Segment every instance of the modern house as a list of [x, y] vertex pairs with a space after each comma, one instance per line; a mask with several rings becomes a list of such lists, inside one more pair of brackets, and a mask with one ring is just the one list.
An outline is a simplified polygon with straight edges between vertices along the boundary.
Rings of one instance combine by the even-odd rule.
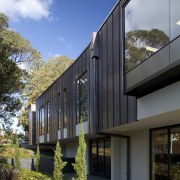
[[93, 34], [91, 41], [82, 53], [77, 59], [36, 101], [36, 117], [32, 122], [30, 127], [32, 142], [44, 144], [55, 144], [58, 139], [61, 143], [64, 157], [75, 157], [78, 143], [79, 126], [79, 122], [83, 121], [85, 134], [87, 145], [87, 168], [89, 174], [108, 177], [113, 180], [180, 180], [180, 63], [180, 0], [119, 0], [97, 32]]

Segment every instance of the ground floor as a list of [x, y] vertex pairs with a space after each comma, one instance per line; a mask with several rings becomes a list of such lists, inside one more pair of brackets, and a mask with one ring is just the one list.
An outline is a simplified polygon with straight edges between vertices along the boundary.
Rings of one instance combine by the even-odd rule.
[[[142, 130], [129, 132], [121, 134], [111, 134], [109, 133], [100, 137], [96, 138], [87, 139], [87, 171], [89, 175], [93, 175], [97, 177], [115, 180], [180, 180], [180, 125], [176, 125], [168, 126], [164, 126], [156, 128]], [[77, 142], [70, 142], [63, 145], [63, 153], [66, 158], [74, 158], [77, 150]]]

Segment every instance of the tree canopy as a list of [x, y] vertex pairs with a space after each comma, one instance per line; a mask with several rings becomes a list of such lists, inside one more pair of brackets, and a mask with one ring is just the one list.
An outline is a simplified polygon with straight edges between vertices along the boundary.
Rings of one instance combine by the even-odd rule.
[[[30, 72], [31, 76], [27, 83], [26, 84], [23, 94], [27, 101], [25, 102], [24, 107], [25, 107], [19, 119], [20, 124], [22, 124], [26, 131], [28, 127], [28, 106], [34, 103], [35, 103], [36, 100], [51, 84], [66, 70], [72, 63], [74, 61], [65, 56], [59, 56], [57, 57], [53, 57], [48, 60], [45, 64], [42, 64], [42, 66], [38, 68], [33, 72]], [[32, 69], [30, 65], [28, 69]]]
[[25, 64], [31, 63], [36, 60], [40, 58], [40, 54], [34, 49], [29, 41], [24, 38], [18, 33], [10, 29], [9, 28], [9, 22], [8, 18], [5, 14], [1, 13], [0, 14], [0, 122], [3, 126], [4, 128], [8, 128], [11, 123], [11, 119], [17, 115], [17, 110], [18, 112], [21, 108], [20, 91], [21, 93], [24, 87], [24, 78], [27, 73], [19, 67], [21, 63], [27, 63]]
[[158, 29], [153, 29], [151, 30], [138, 30], [130, 31], [126, 33], [125, 42], [125, 49], [126, 65], [126, 69], [127, 71], [130, 70], [138, 64], [140, 63], [155, 53], [151, 51], [147, 51], [146, 47], [150, 47], [158, 50], [165, 46], [169, 41], [169, 37], [162, 31]]

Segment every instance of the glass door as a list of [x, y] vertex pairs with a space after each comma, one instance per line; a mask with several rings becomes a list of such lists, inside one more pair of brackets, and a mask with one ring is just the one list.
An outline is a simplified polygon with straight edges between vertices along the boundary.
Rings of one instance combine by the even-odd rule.
[[152, 130], [151, 133], [151, 179], [154, 180], [180, 180], [180, 126], [171, 126], [173, 127], [169, 127], [158, 129]]
[[90, 149], [91, 155], [91, 161], [90, 159], [91, 165], [90, 164], [91, 169], [91, 174], [92, 174], [108, 178], [111, 178], [111, 145], [110, 138], [105, 138], [103, 139], [97, 139], [91, 140], [91, 151]]
[[163, 129], [153, 130], [151, 135], [152, 141], [151, 153], [152, 169], [152, 180], [168, 180], [168, 129], [164, 128], [166, 129]]
[[170, 139], [171, 143], [170, 150], [171, 157], [170, 172], [171, 180], [180, 180], [180, 127], [174, 127], [176, 128], [171, 128], [171, 132]]

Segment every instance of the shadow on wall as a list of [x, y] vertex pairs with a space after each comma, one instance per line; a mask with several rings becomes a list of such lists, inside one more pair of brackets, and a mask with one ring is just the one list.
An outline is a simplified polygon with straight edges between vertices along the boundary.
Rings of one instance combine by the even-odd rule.
[[[53, 174], [54, 166], [54, 158], [52, 157], [48, 157], [49, 156], [45, 157], [41, 157], [40, 160], [40, 172], [51, 175]], [[75, 158], [62, 158], [62, 160], [67, 162], [67, 164], [63, 170], [63, 173], [73, 173], [75, 172], [72, 166], [72, 163], [75, 163]]]

